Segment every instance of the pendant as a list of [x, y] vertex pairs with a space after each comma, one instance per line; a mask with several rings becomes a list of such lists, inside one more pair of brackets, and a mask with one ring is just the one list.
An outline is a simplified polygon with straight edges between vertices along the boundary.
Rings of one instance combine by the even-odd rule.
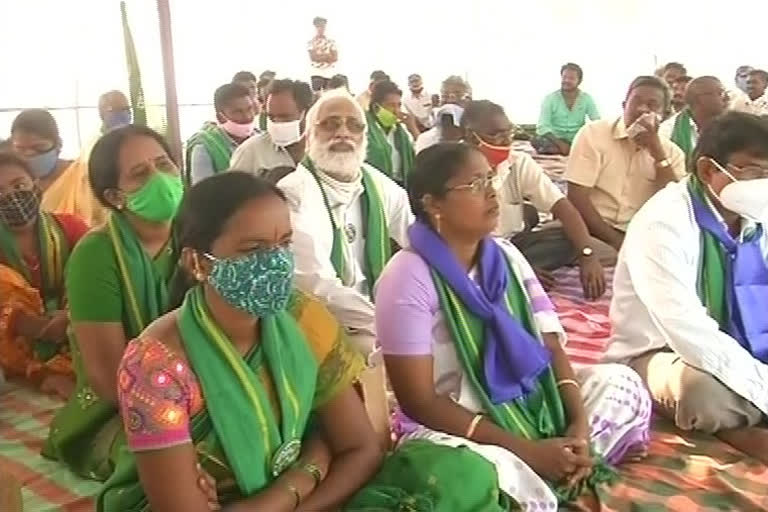
[[299, 457], [301, 448], [301, 442], [297, 439], [293, 439], [286, 442], [278, 448], [273, 456], [271, 465], [273, 477], [277, 477], [297, 461]]
[[353, 243], [356, 237], [356, 227], [352, 224], [350, 223], [345, 226], [345, 233], [347, 240], [348, 243]]

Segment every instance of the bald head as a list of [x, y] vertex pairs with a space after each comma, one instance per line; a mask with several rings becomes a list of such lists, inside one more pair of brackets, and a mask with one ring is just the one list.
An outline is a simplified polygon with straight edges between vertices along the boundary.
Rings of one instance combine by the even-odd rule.
[[710, 119], [718, 116], [725, 112], [728, 106], [728, 96], [721, 82], [718, 78], [711, 76], [703, 76], [695, 79], [690, 82], [686, 90], [686, 102], [690, 108], [695, 118], [705, 118]]
[[98, 105], [99, 115], [105, 127], [111, 129], [126, 124], [130, 124], [130, 104], [126, 96], [121, 91], [113, 90], [102, 94], [99, 98]]

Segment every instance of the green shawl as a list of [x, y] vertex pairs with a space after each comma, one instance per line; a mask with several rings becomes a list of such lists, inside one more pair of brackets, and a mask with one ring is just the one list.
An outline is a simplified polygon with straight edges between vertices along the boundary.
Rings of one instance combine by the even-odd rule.
[[[247, 497], [259, 492], [296, 460], [312, 407], [318, 371], [318, 364], [301, 329], [288, 310], [260, 320], [262, 342], [243, 359], [210, 314], [201, 287], [195, 287], [189, 292], [178, 314], [178, 325], [185, 351], [206, 399], [206, 408], [195, 416], [191, 423], [192, 439], [198, 449], [201, 442], [209, 446], [220, 446], [238, 485], [240, 496]], [[147, 502], [139, 482], [134, 456], [125, 448], [121, 453], [117, 468], [98, 497], [98, 510], [104, 512], [146, 510]], [[278, 422], [259, 372], [265, 361], [276, 390], [281, 414]]]
[[[706, 308], [709, 316], [717, 321], [721, 330], [727, 332], [729, 318], [725, 290], [725, 270], [728, 263], [725, 252], [720, 243], [711, 233], [702, 228], [700, 237], [701, 249], [701, 255], [697, 275], [697, 294]], [[688, 190], [691, 195], [699, 198], [705, 204], [709, 203], [704, 192], [703, 187], [697, 176], [692, 173], [688, 183]]]
[[[64, 268], [70, 254], [71, 249], [67, 238], [58, 222], [52, 214], [45, 212], [40, 212], [36, 225], [39, 253], [40, 275], [41, 280], [39, 290], [45, 313], [49, 314], [65, 307], [64, 284]], [[33, 286], [32, 278], [27, 267], [24, 263], [13, 234], [0, 223], [0, 261], [4, 262], [25, 278], [29, 285]], [[33, 344], [33, 350], [35, 357], [42, 361], [46, 361], [58, 353], [60, 348], [57, 343], [45, 340], [35, 340]]]
[[[484, 410], [497, 425], [515, 435], [532, 441], [563, 436], [567, 428], [566, 414], [551, 366], [540, 377], [536, 390], [525, 396], [503, 404], [494, 404], [486, 391], [483, 360], [483, 323], [461, 301], [453, 290], [436, 271], [432, 270], [432, 277], [437, 289], [442, 311], [451, 334], [462, 366], [480, 400]], [[514, 270], [509, 267], [509, 282], [506, 299], [508, 310], [532, 336], [541, 339], [531, 311], [528, 298]], [[596, 464], [586, 484], [591, 486], [613, 480], [614, 472], [597, 456]], [[572, 500], [581, 493], [581, 489], [552, 488], [560, 501]]]
[[[393, 169], [392, 158], [392, 148], [387, 139], [387, 135], [375, 116], [369, 110], [366, 114], [368, 129], [368, 145], [366, 162], [381, 171], [389, 177], [397, 181], [398, 170]], [[395, 126], [394, 140], [395, 146], [400, 156], [401, 167], [399, 175], [399, 179], [404, 186], [407, 182], [407, 178], [413, 166], [415, 155], [413, 146], [401, 122]]]
[[671, 136], [671, 140], [685, 153], [686, 163], [693, 153], [692, 132], [692, 128], [691, 126], [692, 120], [690, 108], [686, 107], [677, 115]]
[[210, 157], [216, 174], [229, 169], [231, 156], [235, 148], [235, 144], [229, 135], [215, 123], [206, 123], [201, 130], [194, 134], [186, 143], [186, 153], [185, 180], [188, 186], [192, 184], [191, 177], [192, 151], [195, 146], [202, 144]]
[[407, 441], [388, 458], [377, 475], [341, 509], [345, 512], [382, 512], [397, 511], [420, 512], [458, 512], [467, 511], [500, 512], [510, 510], [507, 497], [499, 492], [497, 471], [494, 465], [483, 457], [464, 446], [455, 448], [422, 440]]
[[[81, 477], [99, 480], [104, 480], [112, 473], [114, 457], [124, 441], [120, 419], [117, 415], [114, 404], [101, 401], [90, 386], [74, 333], [70, 330], [70, 344], [76, 376], [76, 390], [52, 421], [49, 436], [43, 451], [44, 456], [61, 461]], [[110, 240], [113, 252], [103, 257], [116, 259], [119, 275], [124, 315], [123, 329], [127, 340], [137, 337], [148, 324], [163, 314], [167, 305], [167, 284], [165, 279], [157, 274], [152, 261], [143, 248], [131, 226], [121, 213], [112, 213], [104, 229]]]
[[[366, 259], [365, 272], [371, 298], [372, 298], [374, 285], [391, 256], [391, 246], [388, 225], [380, 192], [373, 178], [366, 169], [362, 168], [363, 197], [362, 204], [362, 215], [365, 231], [365, 255]], [[315, 178], [321, 193], [326, 210], [333, 228], [333, 241], [331, 255], [331, 261], [339, 279], [344, 280], [346, 264], [342, 245], [345, 241], [346, 237], [343, 226], [337, 225], [324, 189], [319, 179], [313, 162], [307, 156], [302, 163]]]

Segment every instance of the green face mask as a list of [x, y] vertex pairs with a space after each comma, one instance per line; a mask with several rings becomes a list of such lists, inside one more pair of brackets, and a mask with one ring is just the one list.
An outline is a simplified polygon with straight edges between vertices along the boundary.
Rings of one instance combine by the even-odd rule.
[[154, 222], [163, 222], [171, 220], [175, 215], [183, 195], [183, 187], [181, 179], [178, 175], [174, 175], [158, 170], [140, 189], [127, 195], [127, 210], [146, 220]]
[[387, 129], [391, 129], [397, 124], [399, 120], [397, 116], [389, 110], [379, 106], [376, 116], [379, 122], [383, 128]]

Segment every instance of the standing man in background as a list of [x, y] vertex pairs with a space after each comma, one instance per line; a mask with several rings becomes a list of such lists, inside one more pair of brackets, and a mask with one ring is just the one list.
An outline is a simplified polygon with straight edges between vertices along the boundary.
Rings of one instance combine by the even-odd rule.
[[316, 35], [308, 42], [308, 50], [312, 68], [311, 84], [313, 91], [320, 92], [328, 88], [328, 82], [335, 73], [335, 66], [338, 60], [338, 54], [335, 41], [325, 36], [327, 20], [321, 17], [317, 17], [313, 19], [313, 24], [316, 30]]
[[420, 132], [423, 132], [431, 128], [434, 124], [432, 117], [432, 99], [429, 93], [425, 91], [422, 78], [419, 74], [413, 74], [408, 77], [408, 82], [410, 93], [404, 99], [403, 104], [407, 110], [415, 119]]
[[587, 118], [593, 121], [601, 119], [599, 113], [592, 97], [580, 89], [583, 78], [583, 71], [579, 65], [572, 63], [567, 63], [561, 67], [561, 88], [547, 96], [542, 103], [537, 129], [537, 137], [533, 139], [532, 144], [539, 154], [550, 154], [569, 155], [571, 144], [576, 134], [586, 122]]

